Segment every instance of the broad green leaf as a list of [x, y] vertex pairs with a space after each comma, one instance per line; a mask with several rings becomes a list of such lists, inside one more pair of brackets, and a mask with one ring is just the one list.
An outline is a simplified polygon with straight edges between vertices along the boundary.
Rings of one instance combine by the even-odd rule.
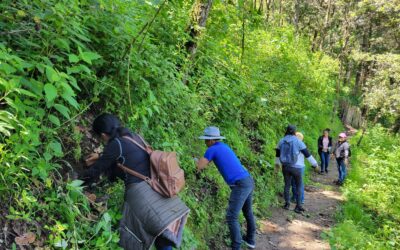
[[60, 38], [57, 39], [52, 43], [55, 44], [58, 48], [63, 49], [64, 49], [69, 52], [70, 50], [70, 48], [68, 40]]
[[94, 52], [82, 52], [80, 55], [81, 59], [87, 63], [90, 64], [92, 64], [92, 61], [98, 59], [102, 58], [101, 57], [100, 55]]
[[68, 74], [81, 73], [82, 71], [87, 73], [90, 74], [91, 72], [89, 68], [82, 64], [80, 64], [80, 65], [67, 68], [67, 72]]
[[60, 122], [59, 118], [53, 115], [49, 115], [48, 117], [51, 122], [57, 126], [60, 126]]
[[79, 107], [79, 105], [75, 98], [73, 96], [66, 94], [64, 94], [62, 95], [63, 99], [64, 99], [71, 105], [76, 109], [80, 108]]
[[27, 90], [23, 89], [16, 89], [15, 91], [19, 93], [30, 97], [37, 98], [37, 97], [38, 96], [33, 93]]
[[59, 76], [58, 72], [55, 71], [52, 67], [48, 66], [46, 66], [46, 75], [49, 81], [52, 83], [59, 81], [61, 77]]
[[49, 147], [53, 152], [56, 157], [59, 157], [63, 156], [62, 148], [60, 143], [58, 142], [51, 142], [49, 145]]
[[75, 188], [80, 187], [84, 182], [81, 180], [75, 180], [70, 183], [68, 185]]
[[65, 118], [70, 119], [70, 117], [69, 112], [70, 112], [68, 108], [63, 105], [59, 104], [55, 104], [54, 107], [54, 108], [62, 114]]
[[58, 94], [57, 95], [57, 90], [55, 86], [49, 83], [47, 84], [45, 84], [44, 89], [46, 99], [47, 103], [53, 102], [55, 98], [56, 98]]
[[16, 72], [16, 69], [10, 65], [6, 63], [0, 61], [0, 71], [2, 71], [6, 74], [11, 74]]
[[78, 56], [74, 54], [69, 54], [68, 56], [70, 64], [71, 63], [76, 63], [80, 61], [78, 60], [80, 60]]

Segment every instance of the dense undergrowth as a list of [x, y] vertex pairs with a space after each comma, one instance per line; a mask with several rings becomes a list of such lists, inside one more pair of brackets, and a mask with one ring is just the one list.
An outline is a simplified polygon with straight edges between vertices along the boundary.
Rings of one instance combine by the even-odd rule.
[[[400, 137], [392, 134], [380, 126], [376, 126], [367, 131], [359, 147], [354, 148], [354, 155], [351, 160], [352, 166], [346, 185], [343, 189], [346, 200], [338, 215], [339, 224], [328, 234], [332, 248], [335, 249], [398, 249], [400, 246], [400, 197], [399, 193], [400, 177], [399, 161], [400, 153]], [[352, 139], [355, 145], [360, 135]]]
[[201, 155], [205, 149], [203, 143], [196, 139], [206, 125], [218, 125], [230, 144], [256, 180], [255, 209], [257, 217], [267, 216], [269, 207], [277, 202], [276, 197], [281, 178], [274, 178], [271, 164], [274, 157], [274, 148], [287, 123], [295, 123], [305, 135], [305, 141], [315, 153], [315, 140], [323, 128], [330, 127], [337, 131], [340, 126], [337, 118], [331, 118], [334, 101], [334, 80], [338, 66], [336, 61], [320, 52], [311, 53], [308, 40], [296, 36], [292, 26], [267, 27], [254, 15], [246, 20], [244, 54], [242, 50], [241, 16], [236, 5], [215, 2], [207, 24], [207, 30], [203, 31], [195, 59], [188, 56], [184, 45], [189, 40], [188, 27], [193, 6], [193, 1], [168, 1], [145, 33], [138, 37], [139, 30], [153, 17], [161, 3], [157, 1], [89, 1], [22, 0], [0, 2], [0, 30], [4, 31], [0, 37], [0, 224], [9, 230], [1, 233], [0, 248], [13, 245], [15, 236], [34, 231], [36, 238], [34, 245], [53, 248], [116, 249], [118, 239], [117, 228], [123, 196], [123, 184], [111, 185], [103, 182], [94, 190], [98, 196], [106, 194], [110, 195], [107, 205], [97, 205], [85, 196], [80, 181], [68, 179], [67, 172], [79, 165], [83, 156], [90, 151], [90, 136], [85, 132], [93, 116], [105, 111], [119, 115], [128, 127], [143, 134], [156, 148], [178, 151], [187, 179], [187, 186], [181, 197], [192, 210], [185, 233], [183, 249], [216, 247], [226, 240], [227, 229], [224, 225], [224, 213], [229, 191], [215, 167], [197, 175], [192, 157]]

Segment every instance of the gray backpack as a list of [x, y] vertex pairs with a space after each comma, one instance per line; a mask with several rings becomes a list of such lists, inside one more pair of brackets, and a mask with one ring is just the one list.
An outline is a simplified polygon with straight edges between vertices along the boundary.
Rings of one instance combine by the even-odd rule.
[[282, 144], [280, 146], [280, 160], [283, 166], [293, 166], [296, 164], [298, 157], [297, 151], [295, 148], [294, 140], [288, 141], [287, 140], [283, 140]]

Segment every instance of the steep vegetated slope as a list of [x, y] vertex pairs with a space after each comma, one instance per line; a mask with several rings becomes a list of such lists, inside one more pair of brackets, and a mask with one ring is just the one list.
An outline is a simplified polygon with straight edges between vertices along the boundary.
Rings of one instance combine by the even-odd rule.
[[[94, 139], [87, 133], [92, 117], [104, 111], [118, 114], [127, 126], [141, 133], [157, 148], [177, 151], [187, 178], [187, 189], [180, 195], [192, 210], [184, 240], [184, 249], [215, 247], [224, 243], [227, 230], [224, 224], [224, 213], [229, 191], [214, 167], [198, 175], [191, 157], [202, 155], [204, 144], [196, 139], [206, 125], [218, 125], [229, 143], [256, 179], [255, 209], [258, 217], [266, 216], [269, 207], [276, 202], [276, 194], [281, 180], [273, 178], [271, 165], [274, 155], [274, 148], [286, 125], [294, 122], [305, 135], [308, 146], [315, 152], [315, 139], [324, 127], [339, 128], [338, 120], [332, 116], [335, 82], [338, 62], [320, 52], [311, 52], [309, 41], [296, 34], [292, 26], [266, 27], [260, 15], [244, 9], [233, 3], [215, 1], [208, 16], [206, 28], [192, 23], [202, 1], [57, 1], [53, 0], [5, 1], [0, 3], [0, 131], [0, 226], [0, 248], [9, 247], [15, 242], [15, 237], [33, 231], [35, 245], [70, 249], [75, 247], [85, 249], [115, 249], [118, 241], [117, 227], [122, 203], [123, 184], [111, 185], [101, 182], [94, 190], [99, 198], [109, 194], [108, 202], [94, 203], [92, 196], [86, 197], [80, 181], [71, 179], [71, 168], [79, 169], [82, 157], [92, 149]], [[187, 49], [196, 43], [196, 50]]]

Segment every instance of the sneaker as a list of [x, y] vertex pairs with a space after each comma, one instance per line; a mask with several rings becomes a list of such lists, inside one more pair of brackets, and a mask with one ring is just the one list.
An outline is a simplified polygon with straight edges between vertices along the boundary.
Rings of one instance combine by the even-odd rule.
[[251, 249], [255, 249], [255, 244], [252, 244], [249, 242], [244, 238], [242, 241], [244, 243], [245, 243], [246, 246]]
[[296, 206], [295, 210], [293, 211], [300, 214], [306, 210], [304, 208], [300, 206]]
[[285, 203], [285, 206], [284, 204], [283, 209], [288, 210], [290, 209], [290, 203]]
[[328, 174], [328, 170], [325, 170], [325, 173]]
[[320, 175], [324, 175], [324, 172], [322, 171], [319, 172]]

